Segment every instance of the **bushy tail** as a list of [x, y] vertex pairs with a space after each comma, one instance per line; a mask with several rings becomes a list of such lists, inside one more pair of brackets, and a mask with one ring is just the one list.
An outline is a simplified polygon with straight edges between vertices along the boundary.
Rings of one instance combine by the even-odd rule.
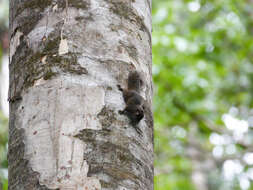
[[130, 71], [128, 78], [128, 90], [134, 90], [138, 92], [140, 92], [140, 90], [143, 84], [143, 81], [141, 76], [139, 72], [135, 71], [131, 72]]

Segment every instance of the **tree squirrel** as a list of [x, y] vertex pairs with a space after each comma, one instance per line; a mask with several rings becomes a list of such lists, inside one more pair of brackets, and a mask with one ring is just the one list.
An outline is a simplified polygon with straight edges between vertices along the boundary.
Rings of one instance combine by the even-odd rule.
[[143, 81], [140, 75], [137, 71], [133, 71], [135, 72], [130, 72], [128, 76], [128, 88], [126, 89], [122, 89], [120, 85], [117, 85], [118, 89], [123, 92], [123, 97], [126, 104], [126, 106], [124, 110], [120, 110], [118, 114], [125, 115], [130, 119], [130, 124], [136, 129], [137, 133], [142, 134], [142, 132], [137, 126], [137, 125], [139, 122], [144, 116], [144, 100], [142, 96], [140, 95], [140, 91], [143, 84]]

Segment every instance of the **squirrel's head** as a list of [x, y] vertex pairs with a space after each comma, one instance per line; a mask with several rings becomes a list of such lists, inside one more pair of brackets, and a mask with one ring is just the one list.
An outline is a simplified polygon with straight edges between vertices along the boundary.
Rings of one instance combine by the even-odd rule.
[[135, 115], [137, 119], [141, 120], [143, 118], [144, 114], [143, 108], [141, 106], [137, 106], [137, 108], [135, 112]]
[[127, 105], [126, 112], [127, 116], [128, 116], [131, 121], [131, 122], [133, 125], [137, 125], [139, 122], [144, 116], [144, 111], [142, 106], [138, 105], [129, 105], [128, 107]]

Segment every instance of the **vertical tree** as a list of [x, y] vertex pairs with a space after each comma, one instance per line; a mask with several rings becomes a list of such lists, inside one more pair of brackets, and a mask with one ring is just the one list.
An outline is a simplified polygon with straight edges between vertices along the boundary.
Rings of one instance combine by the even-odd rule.
[[[34, 189], [124, 189], [153, 190], [153, 130], [152, 115], [150, 110], [152, 101], [151, 54], [151, 0], [129, 0], [68, 0], [64, 1], [30, 0], [15, 1], [10, 0], [10, 88], [9, 92], [10, 110], [9, 135], [9, 190]], [[117, 88], [118, 84], [126, 87], [126, 81], [129, 71], [138, 70], [142, 75], [145, 82], [141, 93], [146, 102], [145, 117], [138, 125], [144, 135], [139, 135], [129, 123], [128, 118], [117, 113], [125, 106], [121, 93]]]

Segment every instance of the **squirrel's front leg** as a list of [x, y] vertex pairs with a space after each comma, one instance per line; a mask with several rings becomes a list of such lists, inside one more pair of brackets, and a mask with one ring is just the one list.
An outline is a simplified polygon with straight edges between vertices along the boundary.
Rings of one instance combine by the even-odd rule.
[[126, 115], [126, 110], [124, 109], [125, 110], [120, 110], [117, 112], [121, 115]]

